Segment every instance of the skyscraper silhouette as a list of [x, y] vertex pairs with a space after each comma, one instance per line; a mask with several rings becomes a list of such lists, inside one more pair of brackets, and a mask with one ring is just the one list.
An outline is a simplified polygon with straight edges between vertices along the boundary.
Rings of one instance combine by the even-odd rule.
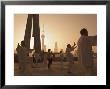
[[54, 51], [56, 54], [58, 51], [58, 47], [57, 42], [55, 42], [55, 46]]

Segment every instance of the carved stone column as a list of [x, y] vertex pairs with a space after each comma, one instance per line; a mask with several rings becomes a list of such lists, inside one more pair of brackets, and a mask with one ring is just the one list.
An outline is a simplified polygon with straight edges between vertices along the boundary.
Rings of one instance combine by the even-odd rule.
[[40, 37], [40, 33], [39, 20], [39, 14], [28, 14], [27, 22], [26, 27], [25, 33], [24, 40], [26, 47], [26, 48], [30, 49], [30, 41], [31, 37], [32, 23], [32, 17], [33, 19], [33, 32], [32, 36], [34, 37], [34, 48], [37, 52], [41, 52], [41, 46]]

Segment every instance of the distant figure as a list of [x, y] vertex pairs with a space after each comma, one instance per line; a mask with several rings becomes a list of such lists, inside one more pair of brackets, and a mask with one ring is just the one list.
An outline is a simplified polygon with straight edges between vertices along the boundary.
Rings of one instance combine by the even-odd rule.
[[48, 63], [48, 69], [52, 68], [51, 67], [52, 61], [52, 54], [51, 49], [48, 49], [47, 57]]
[[44, 54], [44, 59], [43, 63], [46, 64], [47, 64], [47, 59], [48, 53], [46, 51]]
[[34, 54], [35, 56], [35, 60], [37, 64], [41, 59], [40, 52], [39, 54], [36, 50]]
[[44, 62], [44, 50], [42, 50], [41, 53], [40, 57], [41, 55], [41, 62], [45, 63]]
[[68, 73], [72, 73], [72, 64], [74, 64], [74, 57], [72, 53], [70, 52], [75, 51], [73, 50], [77, 47], [75, 43], [75, 41], [73, 46], [72, 47], [69, 43], [67, 46], [66, 51], [66, 55], [67, 59], [69, 62], [68, 69]]
[[16, 49], [17, 53], [18, 52], [21, 46], [20, 47], [19, 42]]
[[19, 69], [22, 70], [21, 59], [21, 45], [20, 47], [19, 42], [16, 49], [17, 53], [17, 55], [19, 63]]
[[21, 41], [21, 47], [20, 45], [18, 50], [17, 48], [19, 62], [20, 70], [21, 74], [25, 75], [27, 71], [27, 67], [26, 69], [27, 65], [28, 59], [28, 52], [26, 48], [25, 49], [25, 45], [24, 41]]
[[53, 62], [53, 55], [54, 57], [52, 50], [51, 52], [51, 56], [50, 56]]
[[38, 63], [40, 62], [41, 58], [40, 53], [39, 53], [36, 51], [35, 51], [32, 56], [33, 57], [33, 61], [32, 66], [34, 68], [36, 68]]
[[16, 49], [17, 54], [14, 54], [14, 61], [19, 62], [19, 57], [18, 53], [19, 53], [21, 45], [20, 47], [19, 42]]
[[32, 56], [33, 59], [33, 63], [36, 64], [36, 61], [34, 53]]
[[78, 41], [77, 46], [78, 44], [78, 57], [81, 65], [82, 64], [85, 68], [87, 73], [88, 73], [92, 74], [93, 72], [93, 57], [92, 50], [92, 46], [96, 46], [97, 42], [97, 36], [88, 36], [88, 32], [87, 29], [83, 28], [83, 30], [82, 28], [80, 32], [81, 36]]
[[60, 58], [61, 66], [61, 70], [64, 69], [64, 63], [63, 65], [64, 55], [63, 50], [61, 50], [60, 53]]

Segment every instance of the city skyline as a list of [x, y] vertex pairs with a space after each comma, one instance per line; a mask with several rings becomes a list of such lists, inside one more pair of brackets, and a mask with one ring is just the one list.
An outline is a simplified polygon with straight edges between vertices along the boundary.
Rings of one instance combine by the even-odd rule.
[[[80, 36], [80, 30], [83, 28], [87, 28], [89, 33], [89, 35], [97, 35], [97, 15], [95, 14], [40, 14], [39, 19], [40, 19], [39, 23], [40, 21], [40, 35], [42, 35], [42, 30], [46, 31], [45, 32], [45, 38], [44, 42], [45, 42], [46, 49], [52, 49], [53, 52], [54, 50], [54, 45], [56, 41], [58, 44], [59, 49], [57, 50], [63, 49], [65, 51], [67, 43], [68, 44], [74, 45], [73, 44], [75, 41], [77, 44], [78, 39]], [[26, 26], [27, 15], [25, 14], [15, 14], [14, 19], [14, 49], [16, 49], [18, 43], [23, 40], [25, 30]], [[33, 47], [33, 39], [31, 36], [31, 41], [30, 43], [32, 49]], [[95, 46], [94, 51], [96, 51], [96, 47]], [[41, 39], [41, 36], [40, 37]]]

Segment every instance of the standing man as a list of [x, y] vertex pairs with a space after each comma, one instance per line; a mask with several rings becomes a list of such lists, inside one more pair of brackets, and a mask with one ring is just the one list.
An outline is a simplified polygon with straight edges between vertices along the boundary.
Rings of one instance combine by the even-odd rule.
[[51, 49], [48, 49], [48, 54], [47, 52], [48, 57], [47, 55], [48, 65], [48, 69], [50, 69], [52, 64], [52, 54]]
[[87, 74], [88, 72], [91, 76], [93, 73], [93, 57], [92, 50], [92, 46], [96, 46], [97, 42], [97, 36], [88, 36], [88, 32], [87, 29], [83, 28], [83, 30], [82, 28], [80, 32], [81, 36], [78, 41], [77, 46], [78, 44], [78, 56], [80, 64], [81, 64], [85, 67]]

